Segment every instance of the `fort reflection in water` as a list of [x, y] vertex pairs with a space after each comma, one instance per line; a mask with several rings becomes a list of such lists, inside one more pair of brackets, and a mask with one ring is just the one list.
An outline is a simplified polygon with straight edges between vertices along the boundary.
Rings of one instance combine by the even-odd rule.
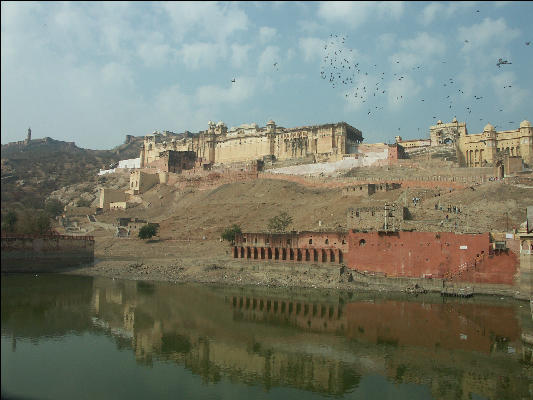
[[468, 398], [472, 393], [488, 398], [528, 398], [533, 388], [531, 381], [533, 322], [528, 303], [490, 297], [466, 300], [446, 299], [431, 295], [415, 297], [369, 293], [347, 293], [281, 289], [214, 287], [113, 280], [98, 278], [62, 277], [58, 280], [51, 276], [23, 283], [27, 277], [7, 276], [2, 279], [2, 336], [11, 335], [15, 347], [17, 338], [38, 338], [64, 335], [68, 332], [103, 332], [113, 338], [119, 349], [130, 348], [139, 364], [149, 366], [163, 361], [182, 366], [208, 382], [230, 381], [263, 386], [267, 390], [274, 387], [286, 387], [332, 395], [342, 395], [355, 390], [365, 376], [380, 375], [393, 383], [409, 383], [426, 386], [435, 398]]

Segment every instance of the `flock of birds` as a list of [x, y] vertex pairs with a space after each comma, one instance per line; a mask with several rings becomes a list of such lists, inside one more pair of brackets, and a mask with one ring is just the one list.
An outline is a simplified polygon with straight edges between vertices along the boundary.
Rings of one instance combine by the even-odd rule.
[[[407, 100], [410, 94], [401, 92], [401, 86], [397, 87], [393, 95], [388, 94], [386, 85], [390, 86], [391, 80], [400, 82], [424, 69], [424, 65], [416, 65], [404, 70], [408, 72], [390, 74], [379, 70], [378, 64], [372, 64], [363, 66], [361, 62], [356, 62], [353, 50], [345, 47], [346, 37], [338, 34], [331, 34], [324, 46], [324, 54], [322, 60], [320, 75], [332, 88], [344, 88], [346, 98], [352, 97], [355, 102], [368, 105], [367, 117], [372, 115], [383, 109], [379, 101], [380, 97], [385, 96], [389, 99], [398, 102]], [[454, 108], [459, 96], [465, 97], [464, 90], [458, 87], [455, 79], [451, 77], [440, 83], [445, 92], [441, 100], [446, 103], [442, 106], [453, 112], [461, 111]], [[466, 117], [473, 112], [474, 103], [483, 100], [484, 96], [474, 95], [472, 104], [466, 106], [464, 110]], [[506, 59], [499, 58], [495, 65], [499, 68], [513, 63]], [[394, 60], [395, 65], [401, 66], [401, 60]], [[506, 84], [503, 89], [513, 88], [511, 84]], [[419, 102], [426, 102], [426, 99], [420, 98]], [[524, 42], [528, 47], [531, 42]], [[503, 112], [503, 108], [499, 108], [499, 112]], [[467, 38], [464, 43], [470, 43]], [[507, 123], [514, 124], [514, 120]], [[446, 64], [445, 59], [441, 63]], [[438, 118], [433, 115], [434, 120]], [[483, 121], [483, 117], [478, 120]]]
[[[380, 71], [377, 63], [364, 66], [361, 62], [356, 62], [356, 53], [345, 46], [346, 37], [338, 34], [330, 34], [329, 38], [324, 45], [322, 62], [320, 74], [321, 78], [330, 84], [332, 88], [345, 88], [345, 98], [353, 97], [355, 101], [369, 106], [367, 113], [369, 117], [384, 108], [379, 102], [380, 97], [385, 96], [389, 99], [398, 102], [406, 100], [410, 97], [408, 93], [401, 93], [401, 86], [396, 87], [391, 98], [386, 86], [390, 86], [391, 81], [401, 82], [424, 69], [424, 65], [417, 65], [410, 67], [411, 72], [395, 73], [388, 77], [386, 72]], [[445, 93], [442, 99], [450, 112], [462, 111], [455, 108], [459, 96], [464, 98], [465, 92], [457, 84], [455, 78], [451, 77], [440, 83]], [[475, 103], [483, 100], [483, 96], [474, 95], [472, 104], [464, 107], [465, 121], [472, 112]], [[495, 64], [499, 68], [505, 65], [513, 65], [509, 60], [500, 57]], [[279, 71], [277, 60], [273, 65], [274, 70]], [[395, 64], [401, 68], [401, 60], [395, 60]], [[502, 89], [510, 89], [513, 85], [507, 84]], [[471, 40], [465, 39], [464, 43], [468, 44]], [[426, 99], [420, 98], [421, 103], [426, 102]], [[503, 108], [498, 108], [498, 112], [504, 112]], [[237, 79], [233, 78], [230, 82], [235, 83]], [[532, 43], [528, 41], [524, 44], [528, 46]], [[446, 60], [442, 60], [441, 64], [447, 64]], [[514, 120], [507, 123], [514, 124]], [[409, 70], [404, 67], [404, 71]], [[483, 117], [478, 120], [483, 121]], [[432, 117], [436, 120], [437, 116]]]

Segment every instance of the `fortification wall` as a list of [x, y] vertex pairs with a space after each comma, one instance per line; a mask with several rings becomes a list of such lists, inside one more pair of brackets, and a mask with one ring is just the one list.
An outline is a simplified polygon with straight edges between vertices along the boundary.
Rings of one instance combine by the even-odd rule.
[[[336, 232], [309, 232], [277, 234], [244, 233], [236, 236], [232, 252], [233, 258], [261, 261], [315, 263], [327, 264], [331, 266], [346, 265], [352, 272], [358, 281], [372, 280], [371, 284], [393, 285], [406, 283], [400, 279], [422, 279], [429, 282], [423, 286], [427, 289], [436, 290], [442, 287], [443, 279], [452, 284], [475, 286], [485, 292], [508, 292], [514, 295], [513, 290], [521, 289], [521, 275], [527, 275], [524, 267], [520, 270], [520, 264], [516, 253], [510, 249], [502, 251], [493, 251], [489, 233], [479, 234], [457, 234], [448, 232], [362, 232], [349, 231], [348, 233]], [[375, 279], [385, 279], [376, 283]]]
[[489, 234], [457, 234], [449, 232], [404, 232], [382, 233], [376, 232], [364, 233], [351, 231], [348, 240], [350, 250], [346, 257], [346, 263], [348, 267], [355, 270], [372, 272], [394, 277], [418, 277], [431, 276], [437, 278], [444, 277], [455, 281], [513, 285], [518, 278], [519, 266], [517, 255], [512, 250], [496, 254], [492, 252]]
[[9, 235], [1, 238], [1, 272], [57, 272], [80, 265], [94, 262], [94, 238], [90, 236], [66, 236], [62, 235], [44, 236], [16, 235]]
[[430, 176], [422, 177], [417, 177], [408, 180], [398, 179], [391, 179], [369, 178], [360, 180], [355, 178], [326, 179], [319, 177], [308, 177], [285, 174], [276, 174], [268, 172], [260, 172], [258, 177], [262, 179], [273, 179], [290, 181], [310, 187], [339, 188], [353, 187], [355, 185], [380, 184], [400, 185], [409, 188], [441, 188], [450, 189], [448, 188], [458, 189], [467, 187], [484, 180], [484, 177], [465, 177], [464, 180], [451, 177]]

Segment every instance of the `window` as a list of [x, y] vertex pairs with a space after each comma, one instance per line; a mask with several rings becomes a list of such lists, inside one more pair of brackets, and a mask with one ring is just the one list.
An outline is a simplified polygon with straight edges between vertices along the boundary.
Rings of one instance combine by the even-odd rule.
[[309, 244], [312, 244], [312, 239], [309, 239]]
[[329, 244], [329, 239], [327, 238], [326, 237], [325, 244]]
[[364, 246], [366, 245], [366, 241], [363, 239], [362, 238], [359, 242], [359, 246], [363, 247]]

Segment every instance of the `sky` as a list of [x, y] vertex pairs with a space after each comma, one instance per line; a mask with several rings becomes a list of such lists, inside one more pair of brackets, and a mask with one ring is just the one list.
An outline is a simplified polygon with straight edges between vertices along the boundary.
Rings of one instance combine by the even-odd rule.
[[429, 138], [429, 127], [438, 121], [449, 122], [454, 118], [466, 122], [469, 133], [479, 133], [489, 121], [497, 130], [516, 129], [523, 119], [533, 120], [533, 31], [531, 27], [533, 2], [241, 2], [219, 3], [197, 2], [118, 2], [1, 2], [1, 143], [23, 140], [30, 126], [33, 138], [51, 137], [58, 140], [73, 141], [80, 147], [106, 150], [123, 143], [126, 135], [142, 136], [156, 131], [195, 132], [207, 129], [208, 121], [224, 121], [228, 127], [254, 122], [263, 127], [272, 118], [278, 126], [293, 127], [344, 121], [362, 131], [366, 143], [392, 142], [398, 134], [404, 139]]

